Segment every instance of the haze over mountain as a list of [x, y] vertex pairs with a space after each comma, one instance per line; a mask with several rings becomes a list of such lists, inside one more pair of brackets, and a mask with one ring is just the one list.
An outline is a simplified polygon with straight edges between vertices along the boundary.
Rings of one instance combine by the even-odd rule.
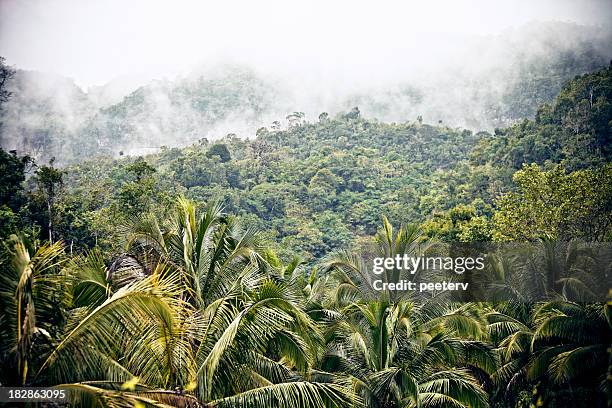
[[[203, 138], [215, 140], [231, 132], [243, 137], [253, 137], [257, 129], [264, 126], [287, 126], [286, 116], [294, 112], [305, 113], [305, 120], [314, 121], [322, 111], [334, 115], [358, 106], [364, 116], [389, 122], [422, 121], [475, 130], [492, 130], [524, 118], [532, 118], [538, 105], [552, 99], [564, 82], [574, 76], [606, 66], [612, 55], [612, 35], [608, 29], [571, 23], [549, 22], [527, 24], [495, 35], [447, 36], [437, 38], [446, 52], [443, 58], [417, 52], [409, 56], [397, 54], [397, 67], [410, 67], [403, 70], [384, 69], [387, 76], [375, 72], [369, 80], [363, 80], [364, 67], [356, 66], [341, 80], [333, 74], [323, 75], [318, 71], [305, 75], [271, 70], [264, 66], [230, 58], [211, 62], [175, 79], [154, 80], [135, 87], [141, 77], [121, 77], [102, 86], [93, 86], [84, 91], [74, 81], [58, 75], [19, 70], [10, 86], [14, 96], [2, 113], [1, 146], [31, 154], [44, 161], [54, 157], [62, 164], [97, 155], [139, 154], [156, 151], [160, 146], [184, 146]], [[364, 56], [363, 65], [375, 65]], [[386, 62], [392, 66], [396, 61], [391, 59]]]

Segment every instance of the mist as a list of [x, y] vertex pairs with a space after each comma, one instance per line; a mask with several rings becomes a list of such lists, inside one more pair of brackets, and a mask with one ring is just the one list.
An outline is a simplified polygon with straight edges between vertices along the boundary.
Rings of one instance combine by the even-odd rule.
[[320, 0], [309, 2], [287, 2], [278, 0], [263, 2], [234, 1], [216, 2], [182, 1], [173, 2], [112, 0], [86, 3], [72, 0], [30, 1], [3, 0], [0, 4], [0, 49], [5, 57], [21, 68], [55, 73], [72, 78], [83, 88], [104, 84], [118, 77], [135, 76], [144, 80], [171, 78], [191, 71], [195, 66], [229, 58], [270, 71], [285, 73], [313, 74], [330, 78], [380, 80], [418, 68], [427, 69], [453, 56], [460, 57], [462, 51], [456, 47], [476, 36], [491, 35], [534, 21], [561, 21], [594, 26], [608, 25], [612, 18], [612, 2], [599, 0], [580, 1], [560, 0], [533, 1], [523, 0], [490, 2], [485, 0], [469, 1], [378, 2], [350, 1], [327, 2]]
[[[384, 121], [412, 121], [421, 116], [425, 122], [486, 131], [535, 115], [535, 106], [552, 98], [565, 79], [606, 65], [612, 57], [612, 1], [482, 1], [373, 2], [235, 2], [124, 2], [30, 1], [0, 1], [0, 52], [19, 72], [14, 88], [15, 100], [7, 104], [0, 141], [3, 146], [33, 152], [33, 140], [55, 135], [63, 140], [52, 152], [34, 152], [62, 157], [73, 156], [81, 134], [98, 135], [98, 147], [103, 154], [140, 153], [161, 146], [181, 146], [205, 138], [213, 140], [230, 133], [253, 138], [256, 129], [278, 119], [286, 126], [285, 115], [295, 111], [306, 113], [306, 120], [314, 121], [323, 110], [333, 115], [358, 105], [364, 116]], [[533, 103], [513, 107], [514, 95], [534, 87]], [[552, 71], [555, 83], [543, 84], [540, 79]], [[571, 70], [559, 65], [571, 59]]]

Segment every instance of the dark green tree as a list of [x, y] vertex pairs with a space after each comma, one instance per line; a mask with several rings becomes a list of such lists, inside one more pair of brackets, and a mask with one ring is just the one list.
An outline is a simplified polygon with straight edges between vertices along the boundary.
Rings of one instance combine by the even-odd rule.
[[20, 213], [27, 203], [27, 198], [23, 186], [26, 177], [26, 173], [33, 164], [33, 159], [28, 156], [19, 157], [15, 151], [7, 152], [0, 147], [0, 237], [8, 237], [9, 234], [14, 232], [20, 223]]
[[47, 210], [47, 220], [48, 238], [50, 243], [53, 243], [53, 230], [54, 208], [56, 199], [58, 194], [58, 190], [63, 186], [63, 171], [57, 169], [53, 166], [54, 160], [52, 159], [48, 166], [41, 166], [37, 169], [35, 178], [38, 188], [38, 190], [45, 202]]
[[231, 154], [226, 144], [219, 143], [213, 145], [205, 155], [209, 158], [218, 157], [221, 162], [225, 163], [231, 160]]
[[0, 110], [3, 104], [8, 101], [12, 94], [8, 89], [8, 84], [10, 80], [15, 74], [15, 70], [9, 66], [6, 65], [4, 57], [0, 56]]

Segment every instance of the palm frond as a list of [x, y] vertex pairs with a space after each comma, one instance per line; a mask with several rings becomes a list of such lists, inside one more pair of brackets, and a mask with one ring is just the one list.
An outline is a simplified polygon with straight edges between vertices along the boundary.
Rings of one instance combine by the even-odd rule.
[[236, 395], [217, 400], [211, 402], [212, 407], [225, 408], [247, 407], [252, 408], [288, 407], [295, 408], [300, 408], [321, 407], [325, 406], [334, 407], [351, 407], [360, 402], [350, 391], [336, 384], [301, 382], [291, 382], [272, 385], [258, 388]]

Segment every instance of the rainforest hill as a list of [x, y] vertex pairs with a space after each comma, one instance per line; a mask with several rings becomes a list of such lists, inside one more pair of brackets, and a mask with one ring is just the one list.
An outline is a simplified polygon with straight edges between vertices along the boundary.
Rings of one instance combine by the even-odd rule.
[[[58, 170], [62, 177], [54, 192], [53, 228], [58, 237], [85, 249], [96, 243], [113, 246], [115, 223], [149, 211], [162, 211], [178, 195], [200, 202], [221, 201], [229, 212], [237, 214], [252, 227], [262, 230], [283, 251], [300, 254], [308, 259], [317, 259], [334, 250], [349, 246], [374, 233], [384, 215], [394, 223], [422, 224], [429, 235], [451, 240], [532, 239], [541, 235], [562, 238], [576, 237], [599, 240], [609, 237], [610, 184], [607, 180], [611, 152], [610, 127], [612, 91], [611, 67], [567, 81], [553, 102], [540, 105], [535, 117], [492, 132], [477, 132], [440, 125], [430, 125], [418, 120], [399, 123], [386, 123], [363, 117], [358, 107], [333, 116], [323, 112], [315, 122], [307, 121], [299, 111], [288, 116], [288, 127], [259, 128], [254, 138], [244, 139], [231, 134], [215, 142], [204, 139], [186, 148], [162, 147], [158, 153], [139, 157], [95, 159]], [[43, 186], [32, 176], [21, 193], [36, 198], [24, 207], [8, 206], [10, 225], [18, 225], [22, 213], [43, 231], [49, 223]], [[532, 221], [519, 223], [511, 214], [522, 211]], [[587, 229], [588, 222], [604, 222], [602, 229]], [[5, 161], [25, 160], [5, 154]], [[547, 199], [534, 197], [533, 187]], [[555, 214], [535, 222], [553, 209]], [[537, 206], [527, 200], [539, 200]]]
[[428, 67], [424, 73], [410, 72], [375, 81], [376, 72], [370, 73], [371, 80], [350, 82], [343, 86], [325, 78], [299, 78], [262, 71], [256, 67], [230, 61], [207, 65], [181, 77], [132, 84], [120, 78], [107, 84], [83, 90], [70, 79], [56, 75], [18, 69], [6, 86], [13, 96], [0, 113], [0, 145], [6, 150], [15, 150], [45, 163], [54, 156], [57, 164], [67, 164], [98, 156], [140, 155], [158, 152], [162, 146], [183, 148], [204, 138], [214, 141], [231, 132], [243, 138], [253, 138], [259, 127], [287, 127], [287, 114], [302, 112], [308, 121], [314, 122], [323, 110], [334, 116], [358, 106], [365, 118], [376, 118], [384, 123], [414, 121], [420, 118], [426, 123], [468, 129], [475, 132], [507, 127], [524, 119], [533, 119], [540, 104], [551, 102], [565, 82], [576, 76], [606, 67], [610, 60], [612, 38], [606, 30], [571, 23], [531, 23], [495, 36], [472, 39], [461, 51], [461, 63], [451, 59], [441, 66], [429, 66], [424, 55], [404, 56]]

